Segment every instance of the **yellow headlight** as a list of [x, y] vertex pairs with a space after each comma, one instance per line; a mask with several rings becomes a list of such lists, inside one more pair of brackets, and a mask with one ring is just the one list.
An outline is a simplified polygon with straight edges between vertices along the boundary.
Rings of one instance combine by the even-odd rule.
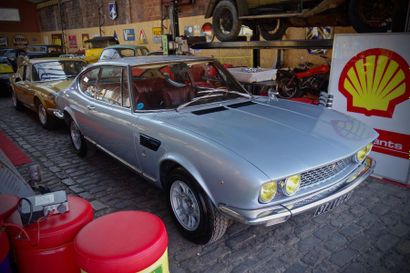
[[277, 185], [276, 181], [273, 181], [263, 184], [260, 190], [260, 194], [259, 198], [261, 202], [266, 203], [270, 202], [275, 196], [277, 192]]
[[357, 152], [355, 158], [358, 163], [364, 162], [363, 161], [370, 152], [372, 148], [372, 143], [371, 143], [367, 145], [359, 151]]
[[301, 175], [298, 174], [298, 175], [289, 176], [285, 181], [283, 190], [286, 195], [290, 195], [289, 196], [294, 194], [299, 190], [301, 181]]
[[367, 154], [369, 154], [371, 152], [373, 144], [371, 143], [369, 143], [366, 147]]
[[363, 161], [366, 157], [367, 156], [366, 149], [367, 148], [364, 148], [362, 149], [356, 153], [356, 161], [359, 163], [363, 162]]

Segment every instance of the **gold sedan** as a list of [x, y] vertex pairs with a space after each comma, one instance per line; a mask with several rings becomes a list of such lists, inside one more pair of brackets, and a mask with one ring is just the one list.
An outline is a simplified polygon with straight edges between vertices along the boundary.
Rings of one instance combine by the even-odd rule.
[[87, 64], [84, 60], [73, 58], [40, 58], [38, 59], [24, 59], [19, 66], [17, 71], [10, 81], [12, 90], [12, 98], [14, 107], [18, 110], [24, 106], [37, 112], [40, 123], [45, 128], [50, 129], [54, 127], [56, 122], [53, 112], [56, 108], [54, 99], [56, 94], [69, 86], [75, 77]]

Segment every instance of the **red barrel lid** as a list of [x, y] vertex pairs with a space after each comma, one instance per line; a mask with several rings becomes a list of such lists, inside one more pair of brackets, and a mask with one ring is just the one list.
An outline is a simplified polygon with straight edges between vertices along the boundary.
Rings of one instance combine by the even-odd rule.
[[138, 211], [125, 211], [109, 214], [101, 217], [86, 225], [78, 234], [74, 242], [74, 246], [76, 253], [77, 261], [81, 269], [89, 273], [98, 272], [98, 273], [125, 272], [137, 272], [148, 267], [158, 260], [164, 253], [167, 248], [168, 243], [168, 239], [165, 227], [160, 218], [150, 213]]
[[9, 243], [8, 239], [7, 234], [6, 232], [0, 231], [0, 264], [5, 259], [9, 252]]
[[19, 198], [17, 196], [5, 194], [0, 194], [0, 223], [8, 218], [17, 208], [19, 202]]
[[[82, 227], [93, 220], [93, 210], [91, 205], [89, 202], [82, 198], [71, 195], [68, 196], [69, 211], [63, 214], [55, 215], [51, 215], [44, 219], [39, 221], [39, 224], [36, 222], [24, 227], [30, 238], [32, 244], [39, 248], [48, 248], [60, 246], [68, 242], [73, 241], [76, 235]], [[15, 240], [18, 241], [27, 241], [25, 240]]]

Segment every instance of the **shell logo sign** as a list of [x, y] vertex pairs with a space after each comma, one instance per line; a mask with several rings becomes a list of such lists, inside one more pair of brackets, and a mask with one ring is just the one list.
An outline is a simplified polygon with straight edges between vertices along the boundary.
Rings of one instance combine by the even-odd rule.
[[361, 113], [367, 116], [378, 116], [391, 118], [397, 105], [409, 99], [410, 95], [410, 83], [409, 66], [405, 59], [398, 54], [390, 50], [378, 48], [374, 48], [363, 51], [359, 53], [348, 61], [341, 74], [338, 87], [340, 92], [347, 98], [347, 111]]

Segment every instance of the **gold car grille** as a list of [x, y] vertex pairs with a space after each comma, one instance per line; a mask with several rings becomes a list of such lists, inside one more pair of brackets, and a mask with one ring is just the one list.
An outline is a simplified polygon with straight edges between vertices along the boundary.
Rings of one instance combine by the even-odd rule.
[[301, 188], [312, 186], [315, 184], [322, 182], [326, 180], [335, 176], [344, 170], [352, 164], [353, 164], [351, 157], [349, 157], [339, 161], [314, 169], [308, 171], [301, 174]]

